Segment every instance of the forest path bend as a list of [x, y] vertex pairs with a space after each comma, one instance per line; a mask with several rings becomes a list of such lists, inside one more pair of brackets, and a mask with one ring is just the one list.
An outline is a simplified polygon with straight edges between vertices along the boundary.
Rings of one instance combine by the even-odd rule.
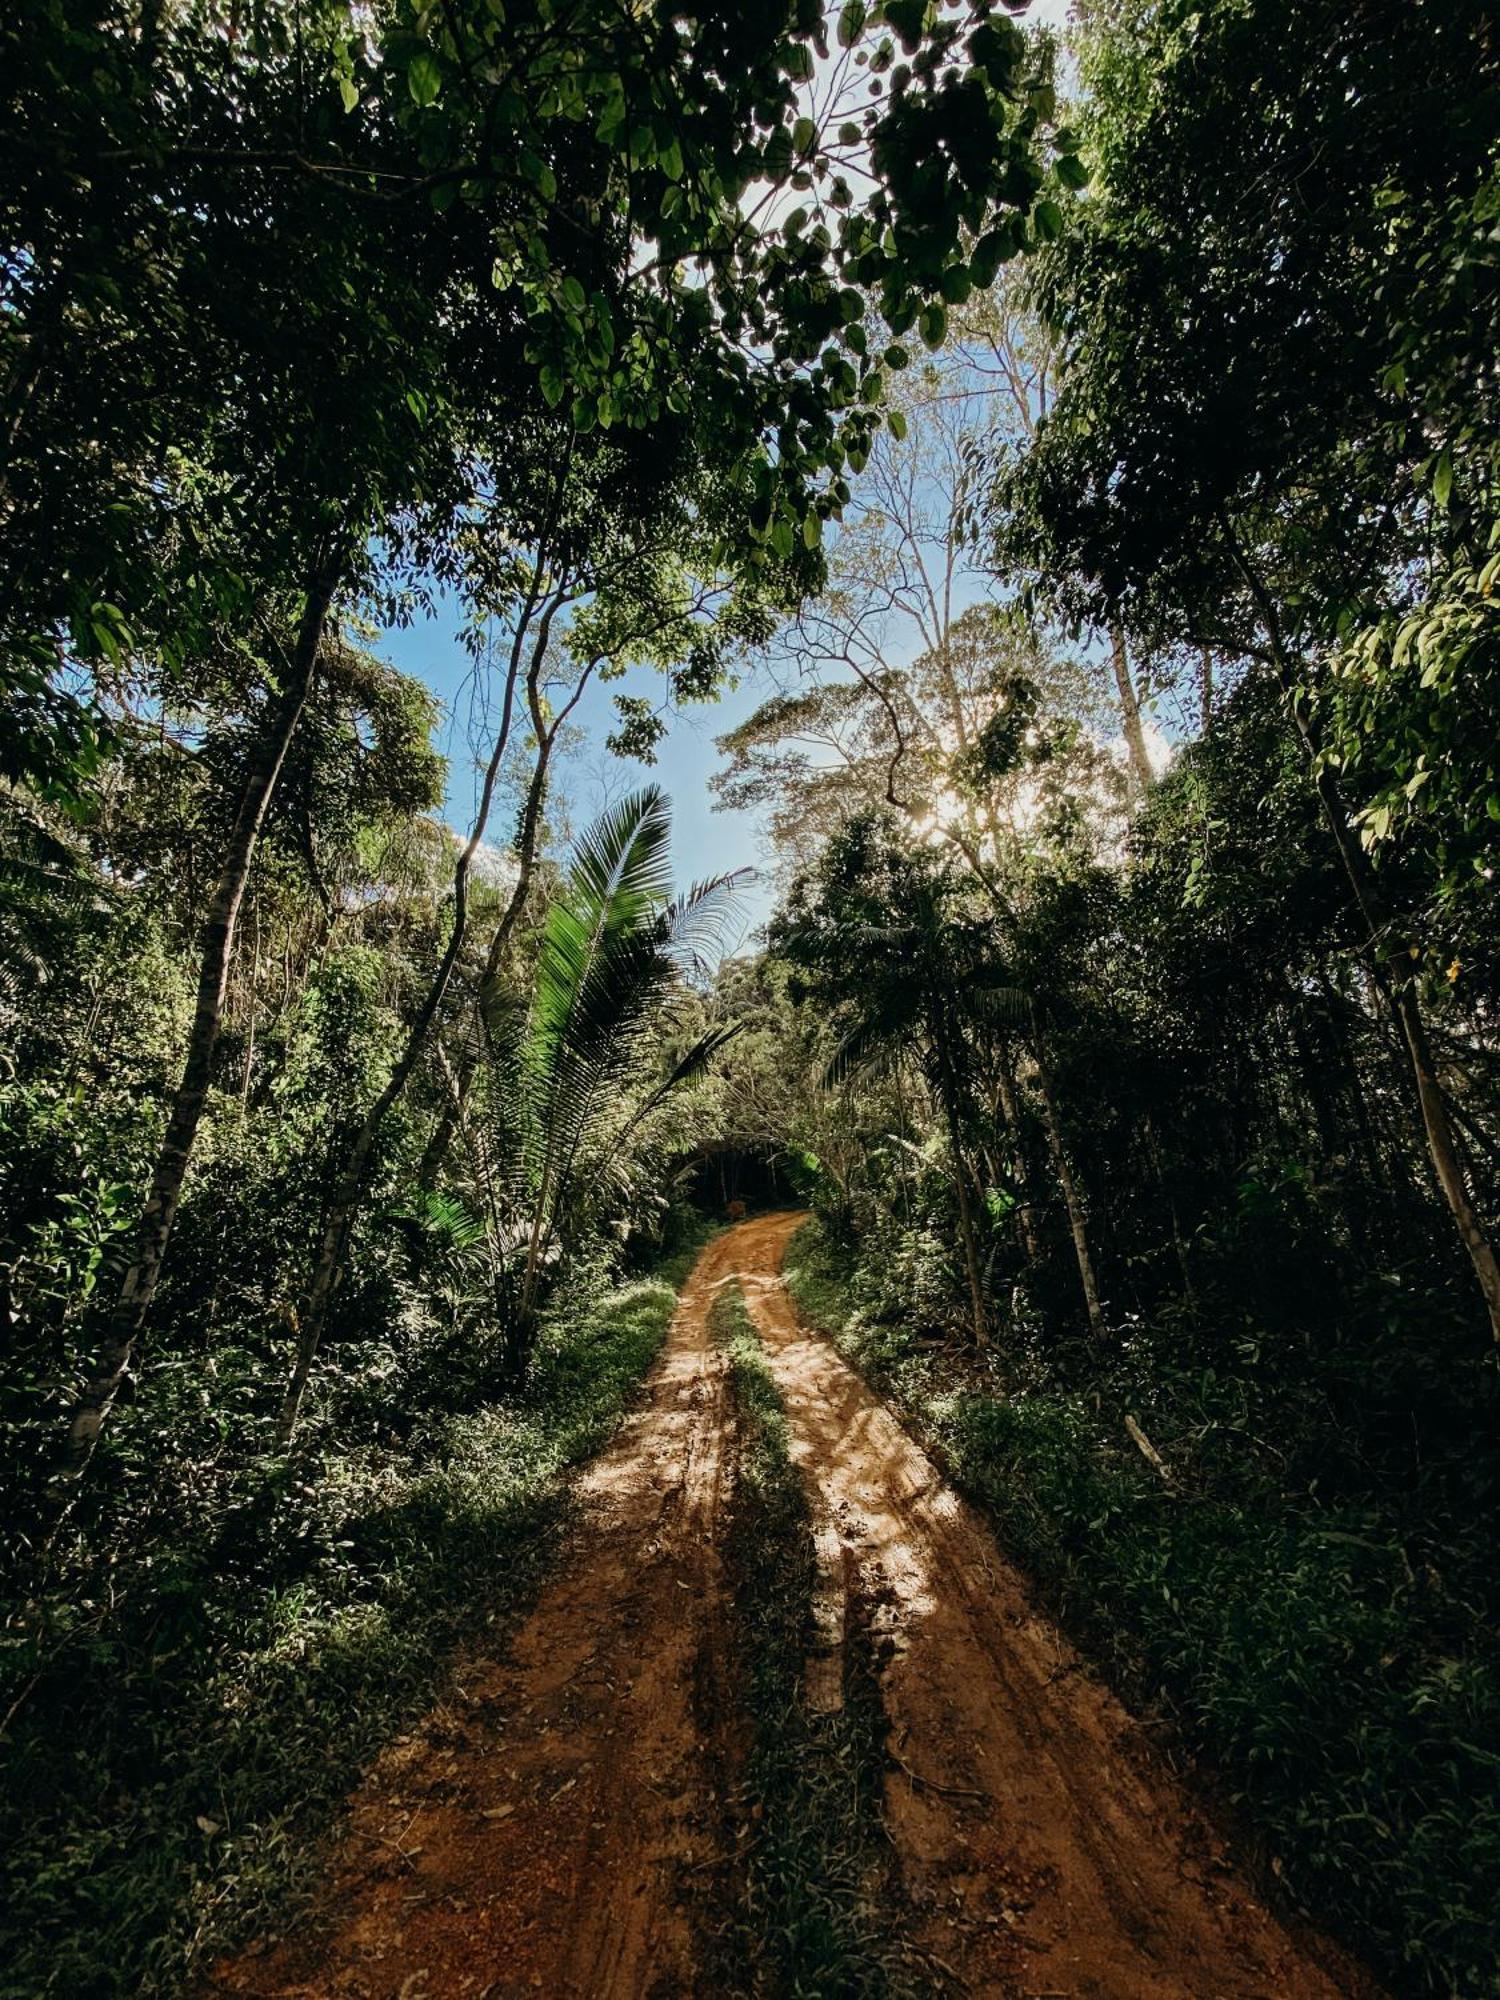
[[[563, 1564], [501, 1657], [461, 1665], [449, 1699], [379, 1759], [358, 1791], [327, 1882], [307, 1920], [279, 1944], [219, 1964], [203, 1991], [269, 2000], [503, 2000], [537, 1994], [604, 2000], [715, 1994], [703, 1951], [729, 1871], [727, 1802], [744, 1734], [734, 1690], [722, 1548], [730, 1423], [724, 1362], [708, 1332], [716, 1292], [738, 1276], [783, 1398], [818, 1530], [822, 1627], [842, 1629], [836, 1594], [873, 1623], [893, 1759], [884, 1801], [906, 1907], [887, 1913], [961, 1992], [1023, 2000], [1328, 2000], [1368, 1989], [1324, 1972], [1231, 1871], [1215, 1836], [1154, 1758], [1142, 1732], [1031, 1605], [1019, 1575], [883, 1404], [827, 1343], [799, 1325], [779, 1275], [799, 1214], [748, 1220], [710, 1243], [689, 1280], [643, 1404], [579, 1482], [585, 1514]], [[814, 1666], [814, 1701], [832, 1699], [826, 1658]]]

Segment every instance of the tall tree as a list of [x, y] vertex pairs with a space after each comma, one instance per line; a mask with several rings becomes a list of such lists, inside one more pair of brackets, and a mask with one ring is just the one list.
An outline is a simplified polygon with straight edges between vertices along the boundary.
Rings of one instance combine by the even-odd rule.
[[[1477, 426], [1489, 395], [1472, 319], [1454, 313], [1450, 294], [1422, 309], [1416, 279], [1438, 236], [1451, 248], [1495, 179], [1487, 109], [1492, 33], [1484, 9], [1296, 7], [1260, 0], [1252, 7], [1112, 6], [1091, 12], [1081, 51], [1094, 179], [1042, 273], [1041, 295], [1064, 346], [1060, 390], [1031, 452], [1000, 467], [995, 493], [999, 561], [1030, 572], [1050, 600], [1076, 617], [1119, 620], [1155, 648], [1192, 647], [1256, 662], [1279, 686], [1345, 874], [1371, 970], [1404, 1045], [1433, 1170], [1500, 1338], [1500, 1266], [1474, 1202], [1417, 983], [1421, 941], [1369, 861], [1309, 697], [1343, 636], [1408, 596], [1429, 550], [1436, 502], [1449, 506], [1454, 426]], [[1469, 263], [1466, 288], [1490, 285], [1482, 261]]]

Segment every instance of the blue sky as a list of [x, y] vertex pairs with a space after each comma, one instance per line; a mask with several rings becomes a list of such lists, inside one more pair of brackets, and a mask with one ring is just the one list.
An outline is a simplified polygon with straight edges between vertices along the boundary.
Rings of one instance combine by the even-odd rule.
[[[652, 770], [634, 761], [612, 758], [603, 746], [613, 722], [612, 696], [618, 687], [656, 700], [662, 687], [659, 677], [644, 672], [612, 685], [593, 685], [580, 705], [577, 718], [584, 739], [561, 774], [578, 820], [585, 820], [612, 798], [653, 777], [671, 794], [674, 810], [674, 856], [679, 884], [740, 868], [758, 869], [761, 877], [742, 896], [746, 933], [769, 916], [773, 901], [763, 840], [753, 814], [715, 810], [708, 782], [721, 763], [713, 739], [741, 722], [770, 690], [769, 679], [751, 672], [735, 690], [727, 690], [718, 703], [690, 707], [675, 713]], [[379, 649], [395, 666], [425, 682], [442, 701], [446, 719], [438, 734], [438, 746], [450, 760], [445, 818], [462, 833], [469, 829], [477, 785], [468, 739], [470, 660], [458, 640], [459, 616], [455, 606], [441, 606], [433, 617], [383, 635]], [[1026, 19], [1060, 28], [1065, 25], [1069, 0], [1033, 0]]]
[[[763, 867], [765, 857], [754, 817], [745, 813], [715, 811], [708, 780], [721, 763], [713, 739], [746, 717], [769, 689], [752, 677], [714, 704], [688, 706], [674, 714], [653, 768], [610, 756], [603, 746], [614, 720], [612, 694], [621, 688], [650, 697], [660, 696], [661, 677], [642, 672], [619, 683], [593, 685], [577, 711], [584, 740], [566, 763], [561, 777], [580, 818], [586, 818], [614, 795], [654, 778], [671, 794], [674, 810], [674, 856], [679, 883], [746, 867]], [[438, 746], [450, 760], [445, 818], [463, 833], [471, 823], [476, 781], [467, 735], [470, 660], [457, 639], [460, 621], [456, 607], [448, 606], [407, 629], [386, 632], [377, 648], [392, 664], [431, 687], [444, 705], [446, 720], [437, 733]], [[769, 882], [764, 878], [748, 888], [742, 899], [747, 930], [765, 919], [772, 906]]]

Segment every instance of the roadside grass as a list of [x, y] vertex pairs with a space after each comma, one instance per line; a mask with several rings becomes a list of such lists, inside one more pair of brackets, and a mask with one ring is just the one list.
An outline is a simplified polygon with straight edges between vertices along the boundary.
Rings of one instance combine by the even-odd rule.
[[915, 1349], [899, 1328], [864, 1323], [850, 1302], [849, 1279], [813, 1222], [788, 1246], [786, 1278], [797, 1307], [887, 1394], [961, 1487], [987, 1510], [1007, 1548], [1041, 1588], [1065, 1624], [1124, 1691], [1169, 1713], [1188, 1747], [1204, 1756], [1263, 1847], [1262, 1860], [1312, 1915], [1380, 1963], [1400, 1994], [1486, 2000], [1500, 1989], [1500, 1658], [1472, 1580], [1484, 1572], [1483, 1519], [1449, 1537], [1445, 1574], [1409, 1553], [1394, 1504], [1292, 1488], [1275, 1451], [1249, 1449], [1242, 1423], [1204, 1399], [1228, 1394], [1226, 1384], [1172, 1379], [1169, 1350], [1152, 1364], [1161, 1390], [1146, 1419], [1174, 1474], [1167, 1485], [1124, 1433], [1122, 1411], [1138, 1408], [1124, 1379], [1090, 1395], [1034, 1388], [1006, 1397], [945, 1387], [941, 1360]]
[[885, 1728], [878, 1687], [864, 1635], [851, 1628], [848, 1638], [845, 1707], [834, 1714], [814, 1713], [804, 1702], [803, 1675], [812, 1640], [816, 1572], [812, 1520], [802, 1479], [791, 1457], [786, 1414], [737, 1284], [719, 1292], [711, 1328], [728, 1355], [739, 1442], [737, 1478], [726, 1551], [752, 1737], [743, 1777], [750, 1829], [731, 1965], [726, 1972], [736, 1991], [783, 2000], [832, 2000], [832, 1996], [905, 1996], [934, 1989], [912, 1978], [908, 1953], [889, 1927], [892, 1858], [881, 1820]]
[[0, 1813], [0, 1993], [8, 2000], [176, 1994], [224, 1948], [281, 1923], [315, 1882], [341, 1802], [377, 1750], [431, 1702], [458, 1646], [521, 1614], [533, 1599], [570, 1512], [568, 1472], [606, 1442], [659, 1349], [703, 1234], [650, 1275], [590, 1297], [582, 1288], [561, 1299], [544, 1328], [526, 1397], [417, 1417], [398, 1444], [340, 1450], [326, 1432], [297, 1457], [296, 1470], [244, 1504], [255, 1534], [219, 1520], [198, 1551], [161, 1559], [154, 1588], [69, 1644], [21, 1705], [12, 1727]]

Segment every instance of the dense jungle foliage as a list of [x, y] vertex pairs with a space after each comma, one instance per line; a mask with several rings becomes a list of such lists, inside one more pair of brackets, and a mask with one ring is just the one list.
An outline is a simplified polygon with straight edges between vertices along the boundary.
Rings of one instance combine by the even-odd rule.
[[[1061, 35], [992, 0], [756, 0], [714, 9], [519, 0], [33, 0], [0, 19], [0, 1504], [4, 1514], [0, 1994], [172, 1993], [296, 1892], [351, 1776], [430, 1694], [454, 1645], [527, 1598], [566, 1510], [566, 1471], [606, 1436], [657, 1349], [700, 1227], [690, 1193], [754, 1189], [810, 1208], [792, 1289], [944, 1457], [1089, 1649], [1203, 1767], [1273, 1883], [1411, 1995], [1500, 1996], [1500, 1379], [1500, 922], [1500, 20], [1484, 0], [1077, 0]], [[736, 1388], [759, 1442], [743, 1536], [758, 1760], [836, 1848], [838, 1785], [871, 1783], [875, 1722], [857, 1713], [824, 1781], [775, 1737], [786, 1581], [755, 1540], [803, 1532], [775, 1403], [743, 1352]], [[775, 908], [753, 948], [723, 957], [749, 873], [682, 887], [670, 864], [672, 716], [738, 685], [755, 699], [720, 739], [719, 801], [759, 820]], [[386, 661], [388, 635], [442, 616], [473, 679], [476, 811], [456, 832], [436, 694]], [[766, 1906], [810, 1927], [831, 1993], [868, 1951], [797, 1891], [794, 1837], [764, 1856]], [[618, 781], [590, 796], [578, 725], [610, 699]]]

